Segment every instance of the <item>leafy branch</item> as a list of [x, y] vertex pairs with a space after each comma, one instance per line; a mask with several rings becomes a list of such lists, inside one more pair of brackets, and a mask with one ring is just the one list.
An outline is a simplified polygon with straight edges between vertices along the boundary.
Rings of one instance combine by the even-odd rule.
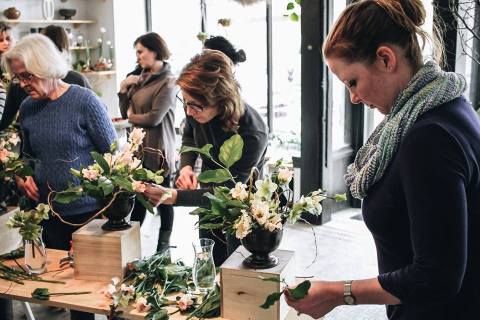
[[265, 301], [260, 307], [264, 309], [267, 309], [274, 305], [276, 301], [279, 301], [280, 297], [287, 291], [289, 292], [289, 296], [296, 300], [302, 299], [307, 295], [309, 290], [311, 286], [311, 282], [307, 279], [294, 288], [290, 288], [284, 279], [280, 279], [275, 277], [267, 278], [259, 277], [264, 281], [269, 281], [278, 283], [282, 283], [286, 286], [282, 291], [273, 293], [268, 296]]

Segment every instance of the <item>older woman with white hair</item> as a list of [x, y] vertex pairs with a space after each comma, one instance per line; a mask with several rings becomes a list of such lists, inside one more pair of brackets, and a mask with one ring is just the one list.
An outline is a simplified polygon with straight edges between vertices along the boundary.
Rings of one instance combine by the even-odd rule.
[[[31, 199], [37, 202], [46, 202], [50, 187], [54, 190], [64, 190], [72, 179], [69, 168], [79, 169], [81, 165], [86, 166], [93, 162], [89, 152], [94, 151], [106, 153], [116, 138], [115, 130], [107, 113], [105, 106], [91, 90], [75, 85], [68, 84], [62, 81], [69, 70], [66, 62], [52, 42], [45, 36], [38, 34], [23, 37], [3, 58], [3, 62], [8, 72], [19, 81], [20, 85], [29, 95], [20, 106], [19, 121], [23, 136], [23, 157], [33, 159], [35, 176], [24, 179], [17, 178], [18, 187]], [[58, 219], [48, 219], [43, 225], [43, 237], [47, 247], [68, 251], [72, 233], [78, 228], [60, 222]], [[69, 204], [55, 206], [55, 210], [72, 223], [83, 223], [103, 206], [93, 198], [84, 198]], [[71, 311], [71, 319], [93, 319], [93, 315]]]

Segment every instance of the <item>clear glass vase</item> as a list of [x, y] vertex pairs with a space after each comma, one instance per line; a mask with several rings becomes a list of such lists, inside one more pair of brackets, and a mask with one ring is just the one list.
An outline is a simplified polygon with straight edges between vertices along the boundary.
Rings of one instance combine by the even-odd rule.
[[38, 238], [33, 240], [24, 239], [24, 251], [25, 249], [24, 263], [27, 271], [31, 274], [40, 274], [46, 272], [47, 256], [46, 251], [44, 243], [42, 239], [42, 229]]
[[199, 240], [193, 243], [195, 254], [195, 258], [192, 273], [193, 281], [196, 287], [197, 291], [201, 293], [205, 293], [209, 290], [213, 289], [215, 285], [215, 279], [216, 275], [215, 266], [213, 258], [213, 253], [214, 241], [210, 239], [200, 238]]

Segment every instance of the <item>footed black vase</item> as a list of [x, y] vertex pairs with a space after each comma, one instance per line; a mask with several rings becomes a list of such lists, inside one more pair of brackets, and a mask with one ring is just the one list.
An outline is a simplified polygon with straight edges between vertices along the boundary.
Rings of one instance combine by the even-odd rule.
[[279, 264], [279, 258], [270, 254], [272, 252], [276, 250], [280, 244], [283, 236], [283, 230], [278, 229], [272, 232], [269, 231], [262, 228], [257, 228], [250, 232], [246, 237], [241, 240], [243, 246], [252, 254], [243, 261], [244, 265], [250, 268], [257, 269], [264, 269], [271, 268]]
[[[113, 231], [126, 230], [132, 226], [124, 219], [132, 212], [135, 201], [135, 194], [130, 194], [126, 192], [118, 194], [116, 198], [110, 206], [106, 210], [103, 214], [109, 220], [104, 224], [102, 226], [102, 230]], [[107, 199], [109, 200], [105, 200], [104, 205], [107, 205], [111, 199]]]

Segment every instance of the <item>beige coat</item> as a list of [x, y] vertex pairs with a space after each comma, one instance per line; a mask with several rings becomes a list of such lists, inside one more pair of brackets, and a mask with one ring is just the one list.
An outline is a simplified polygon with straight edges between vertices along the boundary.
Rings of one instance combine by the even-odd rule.
[[127, 93], [119, 93], [120, 108], [123, 119], [127, 119], [127, 110], [131, 107], [133, 112], [128, 119], [134, 126], [145, 129], [146, 133], [143, 146], [158, 149], [162, 151], [164, 158], [156, 154], [145, 152], [143, 163], [144, 167], [153, 170], [164, 169], [168, 175], [173, 172], [175, 160], [175, 138], [174, 117], [176, 89], [174, 77], [170, 70], [170, 65], [165, 62], [163, 68], [157, 73], [151, 75], [144, 79], [141, 76], [139, 83], [130, 87]]

